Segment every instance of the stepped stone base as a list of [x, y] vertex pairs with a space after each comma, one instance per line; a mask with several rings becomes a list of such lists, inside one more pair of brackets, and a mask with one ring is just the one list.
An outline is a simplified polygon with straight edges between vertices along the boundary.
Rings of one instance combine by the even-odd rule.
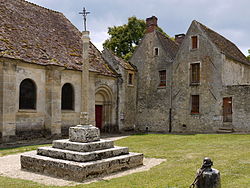
[[21, 165], [22, 169], [54, 176], [65, 179], [70, 180], [81, 182], [85, 180], [85, 179], [97, 177], [109, 174], [115, 172], [132, 168], [139, 166], [143, 164], [143, 154], [133, 153], [128, 153], [130, 154], [123, 155], [101, 160], [89, 162], [77, 162], [58, 159], [53, 158], [34, 154], [21, 155]]
[[113, 141], [107, 140], [102, 140], [94, 142], [86, 143], [72, 142], [67, 139], [63, 140], [57, 140], [53, 141], [53, 147], [56, 148], [68, 150], [83, 152], [89, 152], [99, 150], [106, 149], [114, 147], [114, 145]]
[[70, 161], [83, 162], [98, 160], [105, 159], [111, 157], [127, 154], [129, 152], [127, 147], [116, 147], [103, 150], [101, 150], [93, 152], [80, 152], [65, 150], [49, 147], [41, 147], [37, 149], [37, 154], [54, 158], [68, 160]]
[[102, 176], [114, 172], [139, 166], [143, 164], [143, 154], [135, 153], [129, 153], [129, 149], [126, 147], [115, 147], [113, 141], [100, 140], [100, 134], [99, 129], [90, 125], [86, 125], [82, 126], [78, 126], [69, 128], [70, 134], [68, 140], [57, 140], [52, 142], [52, 147], [42, 147], [38, 148], [37, 153], [21, 155], [21, 168], [27, 170], [54, 176], [61, 178], [80, 182], [88, 178]]

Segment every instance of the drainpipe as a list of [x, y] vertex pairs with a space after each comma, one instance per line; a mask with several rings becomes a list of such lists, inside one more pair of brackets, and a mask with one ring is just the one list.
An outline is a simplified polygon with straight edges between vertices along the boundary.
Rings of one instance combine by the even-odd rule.
[[173, 82], [172, 84], [173, 80], [173, 76], [172, 78], [173, 74], [171, 73], [173, 72], [172, 68], [173, 70], [173, 61], [170, 67], [171, 67], [170, 71], [171, 69], [170, 74], [170, 102], [169, 117], [169, 133], [173, 132], [172, 131], [172, 94]]

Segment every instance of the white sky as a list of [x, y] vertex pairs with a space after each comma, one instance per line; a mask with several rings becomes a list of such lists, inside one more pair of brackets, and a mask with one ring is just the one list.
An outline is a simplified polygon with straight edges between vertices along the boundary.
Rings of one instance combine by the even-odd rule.
[[26, 0], [47, 8], [62, 12], [79, 30], [83, 30], [82, 16], [78, 14], [84, 7], [92, 13], [88, 17], [88, 29], [91, 33], [91, 41], [96, 45], [98, 49], [102, 50], [102, 44], [108, 37], [107, 31], [108, 27], [121, 25], [127, 23], [127, 17], [136, 16], [137, 18], [144, 19], [153, 15], [158, 16], [158, 24], [165, 32], [171, 36], [182, 33], [186, 33], [188, 28], [193, 20], [197, 20], [225, 37], [237, 45], [244, 54], [247, 55], [247, 50], [250, 49], [250, 0], [170, 0], [100, 0]]

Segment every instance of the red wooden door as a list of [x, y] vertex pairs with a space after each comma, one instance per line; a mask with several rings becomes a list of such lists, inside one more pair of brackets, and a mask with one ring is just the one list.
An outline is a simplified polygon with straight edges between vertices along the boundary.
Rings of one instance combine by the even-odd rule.
[[95, 114], [96, 128], [97, 126], [100, 130], [102, 127], [102, 116], [103, 106], [101, 105], [95, 105]]
[[226, 97], [228, 98], [223, 98], [223, 122], [232, 122], [232, 97]]

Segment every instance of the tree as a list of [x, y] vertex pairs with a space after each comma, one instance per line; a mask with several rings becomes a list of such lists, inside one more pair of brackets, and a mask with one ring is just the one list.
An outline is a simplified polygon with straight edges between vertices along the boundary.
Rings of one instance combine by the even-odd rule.
[[[126, 60], [128, 60], [132, 55], [135, 49], [138, 45], [140, 41], [143, 37], [146, 29], [146, 23], [144, 20], [138, 19], [134, 16], [128, 18], [128, 23], [121, 26], [117, 26], [111, 27], [108, 28], [108, 33], [110, 36], [110, 38], [106, 40], [103, 44], [103, 46], [109, 49], [115, 53], [118, 56]], [[158, 28], [160, 32], [162, 32], [164, 35], [169, 36], [160, 28]]]
[[249, 55], [248, 54], [247, 58], [250, 62], [250, 48], [248, 51]]

